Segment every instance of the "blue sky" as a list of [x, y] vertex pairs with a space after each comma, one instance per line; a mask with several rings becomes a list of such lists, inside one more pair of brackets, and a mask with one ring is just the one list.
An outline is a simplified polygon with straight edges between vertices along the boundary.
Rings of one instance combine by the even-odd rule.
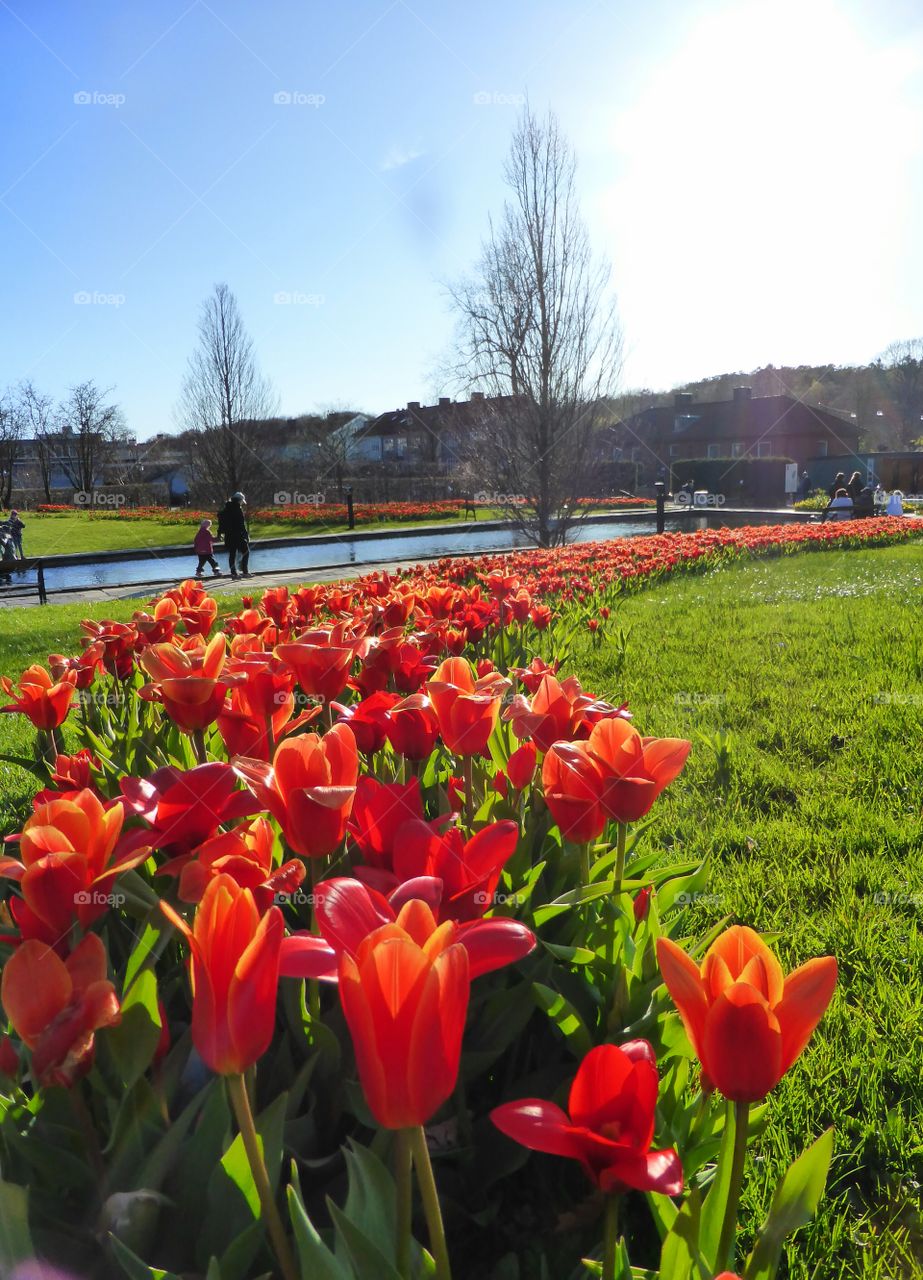
[[578, 153], [580, 190], [595, 246], [612, 261], [626, 343], [625, 386], [667, 386], [711, 373], [766, 363], [869, 360], [894, 338], [923, 334], [922, 14], [911, 0], [555, 0], [343, 0], [338, 4], [299, 0], [134, 0], [0, 0], [3, 136], [0, 146], [0, 283], [3, 305], [0, 388], [27, 376], [56, 396], [84, 377], [112, 387], [138, 437], [175, 428], [173, 413], [202, 298], [222, 279], [233, 289], [285, 414], [338, 405], [379, 411], [445, 391], [435, 374], [453, 328], [442, 284], [473, 264], [490, 213], [502, 204], [501, 166], [523, 94], [540, 110], [553, 106]]

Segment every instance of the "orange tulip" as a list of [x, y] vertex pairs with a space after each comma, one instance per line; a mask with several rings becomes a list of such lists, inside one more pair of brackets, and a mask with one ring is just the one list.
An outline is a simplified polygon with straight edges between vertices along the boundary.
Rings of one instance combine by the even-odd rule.
[[118, 1023], [121, 1015], [114, 987], [108, 980], [105, 948], [98, 936], [90, 933], [65, 960], [37, 939], [24, 942], [7, 961], [3, 969], [0, 993], [4, 1010], [18, 1035], [31, 1050], [34, 1079], [42, 1086], [69, 1086], [88, 1072], [93, 1062], [95, 1030]]
[[700, 967], [667, 937], [657, 940], [658, 958], [663, 979], [677, 1007], [703, 1071], [703, 1082], [733, 1101], [752, 1102], [764, 1099], [801, 1054], [831, 1000], [838, 975], [835, 957], [814, 958], [786, 977], [776, 957], [752, 929], [735, 925], [724, 932], [708, 950]]
[[228, 875], [219, 875], [209, 883], [196, 911], [192, 929], [166, 902], [160, 904], [163, 912], [188, 941], [191, 952], [191, 980], [193, 997], [192, 1036], [194, 1045], [207, 1066], [218, 1074], [238, 1075], [254, 1064], [268, 1049], [274, 1029], [281, 946], [285, 925], [279, 908], [273, 905], [262, 917], [251, 893]]
[[542, 768], [542, 780], [546, 803], [563, 837], [577, 844], [582, 844], [599, 837], [606, 825], [607, 817], [600, 803], [602, 780], [594, 761], [587, 755], [585, 743], [560, 742], [553, 745], [544, 757]]
[[5, 712], [18, 712], [26, 715], [35, 727], [40, 730], [50, 731], [59, 727], [67, 716], [78, 678], [76, 670], [63, 671], [58, 682], [40, 665], [34, 664], [20, 675], [18, 692], [8, 677], [0, 675], [0, 688], [15, 701], [0, 709]]
[[90, 788], [37, 804], [19, 837], [21, 862], [11, 858], [0, 858], [0, 875], [19, 882], [23, 898], [11, 899], [11, 912], [24, 938], [38, 938], [52, 946], [59, 946], [75, 920], [85, 929], [112, 905], [112, 893], [117, 876], [147, 859], [151, 847], [138, 848], [138, 840], [122, 834], [125, 811], [120, 802], [106, 806]]
[[617, 717], [600, 720], [594, 727], [586, 743], [587, 752], [599, 769], [603, 782], [600, 801], [608, 816], [617, 822], [635, 822], [648, 812], [659, 795], [681, 772], [691, 748], [689, 740], [643, 738], [627, 720]]
[[476, 681], [468, 660], [456, 656], [443, 661], [427, 684], [427, 692], [438, 721], [443, 740], [450, 751], [460, 755], [475, 755], [484, 751], [497, 722], [502, 696], [511, 683], [495, 671]]
[[339, 961], [339, 991], [353, 1041], [361, 1084], [371, 1111], [380, 1125], [393, 1130], [425, 1124], [452, 1092], [456, 1082], [470, 990], [468, 953], [457, 938], [457, 926], [449, 920], [438, 927], [427, 904], [413, 899], [402, 908], [395, 923], [385, 925], [368, 935], [359, 945], [355, 958], [344, 950]]
[[331, 629], [305, 633], [297, 642], [278, 644], [274, 654], [290, 668], [304, 693], [329, 702], [339, 698], [346, 688], [351, 668], [362, 641], [350, 635], [341, 624]]
[[224, 634], [218, 634], [206, 645], [201, 636], [195, 635], [180, 643], [163, 643], [150, 646], [139, 656], [139, 663], [155, 683], [142, 687], [141, 695], [151, 701], [161, 701], [169, 718], [181, 729], [189, 733], [203, 729], [213, 723], [222, 709], [229, 684], [228, 678], [221, 679], [226, 657], [226, 640]]
[[346, 724], [340, 722], [323, 735], [305, 734], [286, 739], [277, 748], [271, 765], [247, 757], [234, 760], [235, 770], [278, 821], [292, 850], [306, 857], [322, 857], [334, 851], [343, 841], [356, 790], [358, 774], [358, 754], [355, 736]]

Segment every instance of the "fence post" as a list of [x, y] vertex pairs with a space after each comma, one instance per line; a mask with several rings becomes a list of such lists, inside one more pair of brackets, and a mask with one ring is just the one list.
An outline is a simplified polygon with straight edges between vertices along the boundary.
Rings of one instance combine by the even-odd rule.
[[663, 481], [657, 481], [654, 486], [656, 494], [656, 513], [657, 533], [662, 534], [665, 530], [665, 486]]
[[40, 605], [45, 605], [48, 603], [45, 583], [43, 562], [39, 559], [37, 570], [37, 578], [38, 592]]

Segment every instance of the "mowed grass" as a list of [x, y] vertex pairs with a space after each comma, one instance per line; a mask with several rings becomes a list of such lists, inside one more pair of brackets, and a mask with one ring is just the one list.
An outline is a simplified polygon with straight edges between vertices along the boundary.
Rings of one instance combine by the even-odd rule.
[[725, 916], [772, 936], [787, 971], [815, 955], [835, 954], [841, 967], [837, 995], [810, 1047], [771, 1097], [769, 1122], [748, 1166], [746, 1202], [749, 1230], [765, 1215], [772, 1189], [792, 1159], [830, 1124], [836, 1127], [836, 1153], [821, 1214], [789, 1250], [787, 1275], [798, 1280], [885, 1279], [923, 1275], [920, 1184], [923, 1180], [923, 928], [923, 545], [890, 549], [807, 554], [737, 565], [701, 576], [678, 579], [626, 599], [612, 620], [629, 632], [621, 672], [611, 647], [585, 648], [574, 661], [587, 690], [615, 701], [628, 700], [642, 734], [687, 737], [695, 743], [685, 773], [658, 801], [650, 839], [687, 858], [710, 858], [712, 873], [707, 894], [689, 910], [686, 934], [696, 936]]
[[[89, 516], [84, 512], [40, 514], [25, 512], [21, 514], [25, 524], [24, 549], [26, 555], [36, 557], [168, 546], [191, 546], [198, 523], [180, 524], [155, 520], [131, 520]], [[269, 524], [255, 523], [250, 527], [253, 540], [288, 537], [303, 537], [339, 534], [349, 530], [345, 522], [313, 526], [280, 520]], [[463, 520], [430, 518], [418, 521], [386, 521], [357, 525], [357, 532], [413, 527], [426, 524], [449, 525], [468, 522]], [[478, 520], [499, 518], [501, 514], [492, 510], [478, 512]], [[217, 531], [217, 513], [213, 518], [213, 532]]]
[[[709, 858], [713, 874], [706, 894], [689, 912], [684, 931], [693, 938], [722, 918], [750, 925], [771, 936], [787, 970], [820, 953], [838, 956], [839, 990], [812, 1044], [772, 1096], [766, 1132], [751, 1148], [745, 1198], [747, 1237], [762, 1218], [779, 1177], [804, 1146], [831, 1124], [836, 1127], [836, 1153], [821, 1214], [790, 1245], [782, 1274], [792, 1280], [889, 1280], [923, 1275], [920, 1191], [923, 1174], [923, 1004], [921, 1000], [923, 893], [923, 544], [897, 548], [800, 554], [675, 579], [625, 598], [610, 624], [628, 633], [623, 660], [611, 641], [594, 648], [587, 637], [568, 662], [590, 691], [613, 700], [628, 699], [642, 734], [690, 737], [695, 745], [684, 775], [657, 801], [655, 826], [642, 838], [662, 846], [666, 857]], [[0, 639], [0, 670], [12, 673], [56, 650], [74, 651], [81, 616], [129, 618], [138, 601], [4, 611]], [[21, 817], [34, 780], [19, 766], [0, 761], [0, 828], [10, 830]], [[17, 717], [0, 717], [0, 753], [29, 757], [33, 734]], [[239, 601], [222, 597], [221, 613], [235, 609]]]

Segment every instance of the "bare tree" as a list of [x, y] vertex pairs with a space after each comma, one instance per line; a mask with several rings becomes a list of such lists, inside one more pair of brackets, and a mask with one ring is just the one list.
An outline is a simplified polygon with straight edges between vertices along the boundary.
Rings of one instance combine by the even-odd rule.
[[38, 476], [47, 503], [51, 503], [51, 483], [54, 452], [54, 437], [57, 431], [57, 411], [52, 397], [39, 391], [30, 380], [24, 380], [18, 387], [16, 395], [25, 434], [31, 439]]
[[578, 515], [577, 501], [589, 488], [598, 429], [610, 412], [606, 401], [614, 392], [621, 366], [622, 341], [607, 264], [594, 259], [575, 189], [576, 159], [553, 114], [540, 121], [527, 107], [515, 133], [503, 173], [510, 194], [498, 224], [492, 222], [474, 275], [449, 289], [459, 320], [453, 379], [468, 389], [481, 388], [491, 397], [468, 442], [471, 456], [480, 460], [484, 489], [516, 500], [499, 502], [532, 540], [544, 546], [563, 542]]
[[7, 391], [0, 398], [0, 506], [9, 507], [11, 501], [14, 469], [19, 457], [23, 430], [22, 414], [16, 397]]
[[907, 448], [920, 432], [920, 424], [923, 413], [923, 337], [892, 342], [883, 352], [880, 361], [885, 386], [896, 411], [900, 426], [900, 446]]
[[243, 324], [235, 297], [226, 284], [220, 283], [202, 306], [198, 327], [198, 345], [189, 360], [177, 412], [180, 423], [190, 434], [190, 458], [196, 478], [209, 492], [220, 490], [222, 495], [260, 485], [268, 474], [258, 451], [256, 423], [276, 413], [276, 399], [269, 382], [260, 374], [252, 341]]
[[71, 388], [66, 399], [59, 406], [57, 416], [58, 430], [49, 438], [54, 462], [60, 467], [75, 490], [90, 492], [97, 485], [115, 477], [118, 471], [120, 451], [127, 438], [122, 410], [117, 404], [107, 402], [113, 388], [101, 389], [90, 379]]

